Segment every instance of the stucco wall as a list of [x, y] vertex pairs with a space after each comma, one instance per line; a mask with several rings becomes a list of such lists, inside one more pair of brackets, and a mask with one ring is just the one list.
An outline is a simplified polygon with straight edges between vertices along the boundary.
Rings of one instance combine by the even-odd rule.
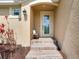
[[70, 12], [71, 10], [72, 0], [61, 0], [59, 5], [55, 13], [55, 36], [59, 43], [60, 47], [61, 47], [62, 44], [64, 39], [65, 33], [69, 20]]
[[0, 11], [0, 16], [5, 16], [9, 15], [9, 9], [7, 8], [1, 8]]
[[67, 56], [67, 59], [79, 59], [79, 2], [78, 4], [79, 0], [61, 0], [60, 3], [60, 4], [56, 12], [55, 21], [55, 36], [60, 44], [62, 45], [62, 49], [63, 53]]
[[34, 22], [34, 27], [39, 34], [40, 34], [40, 11], [34, 11], [34, 20], [33, 18]]
[[[8, 26], [7, 23], [7, 21], [5, 19], [5, 15], [7, 15], [8, 16], [9, 26], [11, 29], [14, 29], [15, 35], [16, 44], [21, 44], [22, 46], [29, 47], [30, 45], [30, 9], [28, 6], [27, 8], [25, 4], [25, 7], [23, 4], [21, 7], [22, 11], [21, 9], [21, 20], [19, 21], [20, 18], [17, 16], [12, 15], [10, 12], [9, 8], [12, 7], [13, 8], [20, 7], [20, 5], [15, 5], [17, 6], [13, 5], [0, 5], [0, 23], [3, 23]], [[24, 16], [23, 14], [24, 6], [27, 11], [27, 15]], [[25, 19], [26, 16], [27, 19]], [[5, 11], [5, 12], [4, 13], [4, 11]]]
[[[30, 6], [26, 5], [23, 4], [21, 8], [21, 21], [22, 27], [19, 28], [22, 28], [22, 32], [23, 36], [20, 37], [22, 37], [21, 41], [22, 39], [22, 45], [25, 46], [30, 46], [31, 33], [31, 26], [30, 28], [31, 24], [30, 26], [31, 22], [31, 12], [30, 14], [31, 11]], [[23, 10], [26, 10], [26, 15], [23, 14]]]
[[14, 16], [13, 18], [13, 16], [9, 16], [8, 19], [9, 23], [9, 27], [14, 30], [15, 37], [16, 43], [17, 44], [22, 44], [19, 42], [23, 42], [21, 41], [22, 37], [21, 39], [22, 34], [22, 30], [21, 26], [22, 28], [21, 22], [20, 22], [18, 17]]
[[31, 16], [30, 27], [30, 32], [31, 30], [30, 34], [31, 40], [33, 39], [33, 35], [34, 23], [34, 13], [31, 7]]
[[[20, 5], [15, 5], [17, 6], [13, 5], [0, 5], [0, 25], [2, 23], [6, 25], [5, 28], [6, 30], [8, 26], [5, 16], [7, 15], [8, 17], [8, 19], [7, 19], [9, 23], [9, 27], [14, 30], [15, 34], [14, 32], [15, 35], [13, 36], [15, 36], [16, 44], [22, 44], [24, 46], [22, 42], [23, 32], [22, 33], [23, 29], [22, 28], [21, 29], [22, 25], [21, 21], [19, 21], [19, 16], [15, 16], [10, 13], [10, 8], [9, 10], [10, 7], [15, 8], [19, 6], [20, 8]], [[11, 9], [11, 11], [12, 11], [12, 10]]]
[[64, 53], [66, 54], [67, 58], [68, 59], [79, 59], [79, 0], [73, 0], [71, 12], [70, 19], [67, 29], [64, 42], [63, 41], [63, 45], [62, 48]]

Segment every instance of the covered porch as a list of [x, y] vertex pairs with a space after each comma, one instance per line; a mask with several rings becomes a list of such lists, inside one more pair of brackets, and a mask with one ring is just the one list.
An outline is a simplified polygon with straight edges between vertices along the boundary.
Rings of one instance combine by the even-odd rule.
[[37, 33], [39, 37], [53, 37], [54, 36], [54, 32], [55, 28], [54, 29], [55, 23], [54, 25], [55, 21], [55, 18], [54, 20], [55, 16], [55, 10], [57, 7], [57, 5], [52, 3], [46, 2], [42, 2], [44, 3], [38, 3], [31, 5], [31, 18], [30, 22], [32, 23], [30, 23], [31, 33], [32, 38], [34, 33], [33, 34], [33, 30], [37, 32], [35, 33]]

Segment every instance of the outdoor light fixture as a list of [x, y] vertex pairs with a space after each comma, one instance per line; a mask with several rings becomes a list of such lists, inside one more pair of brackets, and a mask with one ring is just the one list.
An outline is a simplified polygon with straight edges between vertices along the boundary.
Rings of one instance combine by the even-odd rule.
[[26, 22], [27, 18], [27, 13], [25, 9], [23, 11], [24, 19]]
[[23, 13], [25, 16], [26, 14], [26, 10], [24, 8]]

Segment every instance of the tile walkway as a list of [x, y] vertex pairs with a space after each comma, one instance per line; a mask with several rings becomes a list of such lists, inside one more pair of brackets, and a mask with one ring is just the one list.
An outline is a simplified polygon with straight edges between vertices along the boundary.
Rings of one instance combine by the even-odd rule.
[[57, 51], [57, 49], [53, 42], [54, 41], [50, 38], [38, 38], [40, 39], [35, 40], [37, 39], [32, 40], [31, 43], [31, 49], [27, 56], [26, 55], [25, 59], [63, 59], [62, 55], [58, 52], [60, 51]]

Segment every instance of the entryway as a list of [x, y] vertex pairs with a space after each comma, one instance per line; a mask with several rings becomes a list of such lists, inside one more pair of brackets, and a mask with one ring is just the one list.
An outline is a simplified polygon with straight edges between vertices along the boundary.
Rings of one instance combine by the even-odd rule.
[[54, 11], [53, 10], [57, 7], [52, 5], [53, 4], [48, 4], [46, 3], [44, 4], [45, 3], [41, 4], [33, 5], [31, 8], [31, 28], [33, 28], [30, 30], [34, 30], [33, 29], [36, 30], [36, 31], [39, 35], [41, 37], [53, 37], [54, 35]]

